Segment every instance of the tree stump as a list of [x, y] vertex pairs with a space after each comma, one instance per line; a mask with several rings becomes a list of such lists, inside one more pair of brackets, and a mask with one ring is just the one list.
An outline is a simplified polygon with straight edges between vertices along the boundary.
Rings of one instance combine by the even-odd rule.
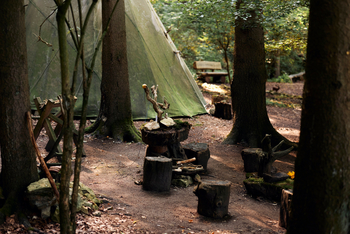
[[245, 172], [258, 172], [259, 168], [259, 164], [261, 156], [262, 157], [264, 157], [264, 153], [261, 148], [247, 148], [243, 150], [242, 149], [241, 155], [244, 162], [244, 168]]
[[284, 140], [282, 140], [279, 144], [272, 148], [271, 143], [271, 136], [270, 134], [266, 134], [262, 141], [262, 151], [264, 152], [264, 156], [259, 158], [259, 166], [258, 175], [259, 177], [263, 177], [264, 173], [267, 174], [271, 174], [272, 169], [272, 165], [274, 161], [290, 153], [294, 148], [293, 146], [285, 150], [281, 151], [279, 151], [279, 150], [284, 142]]
[[142, 139], [144, 143], [148, 144], [149, 146], [146, 152], [146, 156], [155, 156], [151, 154], [156, 152], [156, 156], [160, 154], [172, 158], [176, 158], [187, 159], [184, 151], [180, 143], [188, 138], [189, 131], [191, 125], [188, 124], [179, 129], [175, 129], [171, 128], [164, 130], [154, 130], [150, 131], [143, 128], [141, 131], [142, 135]]
[[198, 199], [198, 203], [197, 212], [202, 215], [214, 218], [221, 218], [225, 217], [228, 213], [228, 207], [229, 203], [230, 191], [231, 182], [227, 181], [203, 180], [195, 187], [194, 192]]
[[143, 171], [143, 189], [147, 190], [158, 191], [168, 191], [170, 188], [172, 176], [172, 159], [164, 157], [160, 156], [162, 157], [145, 157]]
[[281, 200], [280, 213], [279, 222], [279, 226], [286, 228], [287, 228], [288, 223], [290, 215], [291, 209], [291, 204], [293, 193], [292, 191], [283, 189], [281, 195]]
[[214, 103], [215, 107], [215, 111], [214, 116], [220, 118], [228, 120], [230, 120], [232, 119], [232, 115], [231, 104], [230, 104], [223, 102], [217, 102], [219, 103]]
[[187, 158], [191, 158], [195, 157], [196, 159], [196, 161], [192, 163], [194, 164], [197, 165], [202, 165], [204, 170], [207, 170], [207, 164], [210, 157], [210, 153], [209, 149], [208, 144], [204, 143], [191, 143], [183, 146], [183, 148], [187, 157]]

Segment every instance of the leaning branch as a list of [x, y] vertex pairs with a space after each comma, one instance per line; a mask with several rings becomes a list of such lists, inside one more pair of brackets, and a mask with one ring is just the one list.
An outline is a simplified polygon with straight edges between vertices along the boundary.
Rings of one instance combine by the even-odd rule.
[[33, 130], [31, 120], [31, 115], [29, 111], [27, 112], [26, 113], [27, 124], [29, 131], [31, 140], [36, 152], [37, 156], [42, 167], [51, 185], [57, 200], [58, 203], [59, 201], [59, 193], [57, 189], [56, 185], [50, 173], [44, 160], [41, 155], [37, 145], [35, 139], [33, 132]]

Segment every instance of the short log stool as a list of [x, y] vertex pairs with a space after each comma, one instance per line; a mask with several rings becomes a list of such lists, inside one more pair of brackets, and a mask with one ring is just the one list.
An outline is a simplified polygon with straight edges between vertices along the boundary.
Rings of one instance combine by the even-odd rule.
[[187, 157], [187, 158], [191, 158], [195, 157], [196, 159], [196, 161], [192, 163], [194, 164], [197, 165], [202, 165], [204, 170], [206, 171], [207, 169], [207, 164], [210, 157], [210, 153], [209, 149], [208, 144], [204, 143], [190, 143], [185, 145], [184, 144], [183, 148]]
[[244, 171], [248, 173], [251, 172], [258, 172], [259, 168], [259, 164], [261, 156], [262, 157], [264, 157], [264, 153], [261, 148], [247, 148], [243, 150], [242, 149], [241, 155], [244, 162]]
[[291, 210], [291, 204], [293, 193], [291, 190], [287, 190], [283, 189], [281, 195], [281, 204], [280, 209], [279, 226], [282, 227], [287, 228]]
[[232, 118], [232, 111], [231, 104], [224, 102], [217, 102], [219, 103], [214, 103], [215, 107], [215, 111], [214, 116], [218, 118], [226, 119], [227, 120], [231, 120]]
[[162, 157], [145, 157], [143, 171], [143, 189], [147, 190], [158, 191], [169, 191], [170, 189], [171, 182], [172, 176], [172, 159], [161, 156]]
[[231, 182], [227, 181], [207, 180], [203, 180], [195, 187], [194, 192], [198, 199], [198, 203], [197, 212], [202, 215], [214, 218], [224, 218], [228, 213], [228, 207], [229, 203], [230, 191]]

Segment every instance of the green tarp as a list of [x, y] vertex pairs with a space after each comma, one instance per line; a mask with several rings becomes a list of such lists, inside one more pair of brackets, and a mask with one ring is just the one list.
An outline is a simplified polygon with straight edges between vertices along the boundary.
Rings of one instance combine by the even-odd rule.
[[[164, 95], [171, 105], [168, 111], [169, 116], [193, 116], [199, 114], [206, 113], [204, 106], [205, 102], [202, 95], [191, 74], [170, 38], [165, 32], [165, 29], [155, 12], [149, 0], [124, 0], [126, 11], [127, 44], [130, 88], [132, 105], [133, 119], [140, 119], [155, 118], [155, 114], [150, 103], [146, 99], [141, 84], [146, 84], [150, 87], [158, 84], [158, 101], [162, 103]], [[57, 36], [55, 4], [52, 0], [29, 0], [26, 9], [26, 21], [29, 75], [31, 98], [38, 97], [42, 99], [55, 99], [61, 92], [60, 69]], [[101, 1], [99, 1], [89, 24], [88, 32], [85, 41], [85, 52], [87, 64], [90, 64], [92, 56], [102, 32]], [[88, 117], [97, 116], [99, 110], [100, 98], [101, 67], [101, 51], [97, 59], [89, 98]], [[76, 106], [76, 114], [80, 114], [82, 94], [82, 79], [80, 74], [78, 81], [76, 95], [78, 99]], [[76, 50], [67, 28], [67, 40], [69, 44], [71, 70], [72, 72]], [[83, 11], [85, 15], [92, 0], [85, 0], [83, 6]], [[73, 7], [76, 21], [78, 19], [77, 8], [74, 2]], [[68, 20], [73, 28], [73, 16], [69, 15]], [[47, 43], [38, 40], [39, 31], [41, 39]], [[31, 108], [35, 109], [34, 103]], [[52, 44], [51, 47], [46, 43]]]

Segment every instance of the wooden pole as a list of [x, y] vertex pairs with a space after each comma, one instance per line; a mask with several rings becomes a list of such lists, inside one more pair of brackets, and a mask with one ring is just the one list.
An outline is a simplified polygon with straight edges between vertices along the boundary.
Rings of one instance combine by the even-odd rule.
[[33, 132], [31, 119], [31, 115], [29, 111], [26, 114], [27, 123], [31, 139], [33, 145], [35, 149], [37, 156], [42, 167], [51, 185], [57, 200], [58, 203], [59, 201], [59, 193], [56, 186], [55, 182], [54, 182], [50, 172], [49, 171], [45, 162], [41, 155], [37, 145], [35, 139]]

